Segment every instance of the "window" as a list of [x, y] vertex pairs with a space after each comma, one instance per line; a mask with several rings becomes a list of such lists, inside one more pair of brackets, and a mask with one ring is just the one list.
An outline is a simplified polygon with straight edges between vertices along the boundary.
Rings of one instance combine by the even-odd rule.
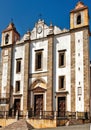
[[81, 97], [79, 97], [79, 101], [81, 101]]
[[65, 65], [65, 51], [59, 51], [59, 67], [64, 67]]
[[16, 73], [22, 72], [21, 71], [21, 59], [17, 59], [16, 62]]
[[42, 51], [38, 51], [36, 52], [35, 61], [36, 59], [35, 63], [36, 65], [35, 66], [36, 68], [34, 69], [39, 70], [43, 69], [42, 68]]
[[81, 24], [81, 16], [80, 13], [77, 17], [77, 24]]
[[16, 92], [19, 92], [20, 90], [20, 81], [16, 81]]
[[78, 87], [78, 95], [82, 95], [82, 88], [80, 87]]
[[9, 40], [9, 36], [8, 33], [5, 37], [5, 44], [8, 44]]
[[64, 76], [59, 76], [59, 89], [61, 89], [65, 88], [65, 80]]

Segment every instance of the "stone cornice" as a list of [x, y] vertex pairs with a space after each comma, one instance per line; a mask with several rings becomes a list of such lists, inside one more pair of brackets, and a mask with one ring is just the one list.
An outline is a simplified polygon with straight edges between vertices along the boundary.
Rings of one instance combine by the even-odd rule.
[[85, 26], [84, 26], [77, 28], [70, 29], [70, 33], [73, 32], [79, 31], [83, 30], [87, 28], [89, 31], [89, 25]]

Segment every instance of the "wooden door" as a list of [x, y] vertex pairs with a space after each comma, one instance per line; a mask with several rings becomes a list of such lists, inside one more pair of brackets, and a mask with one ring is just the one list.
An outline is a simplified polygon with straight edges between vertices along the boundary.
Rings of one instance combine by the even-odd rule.
[[40, 111], [43, 111], [43, 95], [42, 94], [40, 95], [35, 95], [34, 98], [34, 111], [35, 115], [40, 115]]
[[58, 116], [61, 117], [65, 117], [66, 104], [64, 103], [66, 102], [65, 97], [59, 97], [58, 100]]
[[14, 114], [15, 116], [17, 111], [20, 112], [20, 99], [15, 99], [14, 104]]

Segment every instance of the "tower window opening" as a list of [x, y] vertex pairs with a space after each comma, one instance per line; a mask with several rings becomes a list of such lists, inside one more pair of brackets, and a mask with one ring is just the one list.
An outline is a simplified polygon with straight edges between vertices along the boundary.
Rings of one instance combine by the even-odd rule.
[[77, 17], [77, 24], [81, 24], [81, 16], [80, 13]]
[[8, 33], [5, 37], [5, 44], [8, 44], [9, 40], [9, 36]]

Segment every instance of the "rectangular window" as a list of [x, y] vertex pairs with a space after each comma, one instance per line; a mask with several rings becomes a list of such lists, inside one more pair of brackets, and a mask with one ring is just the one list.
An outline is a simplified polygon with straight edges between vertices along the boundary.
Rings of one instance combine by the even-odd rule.
[[59, 53], [59, 67], [64, 67], [65, 65], [65, 51], [67, 50], [62, 50], [58, 51]]
[[16, 92], [19, 92], [20, 90], [20, 81], [16, 81]]
[[65, 80], [64, 76], [59, 76], [59, 89], [64, 89], [65, 87]]
[[64, 65], [64, 53], [60, 53], [59, 56], [59, 67]]
[[82, 88], [80, 87], [78, 87], [78, 95], [82, 95]]
[[21, 59], [17, 59], [16, 62], [16, 73], [22, 72], [21, 71]]
[[42, 51], [37, 51], [35, 57], [35, 65], [36, 69], [35, 67], [36, 70], [41, 70], [42, 68]]

